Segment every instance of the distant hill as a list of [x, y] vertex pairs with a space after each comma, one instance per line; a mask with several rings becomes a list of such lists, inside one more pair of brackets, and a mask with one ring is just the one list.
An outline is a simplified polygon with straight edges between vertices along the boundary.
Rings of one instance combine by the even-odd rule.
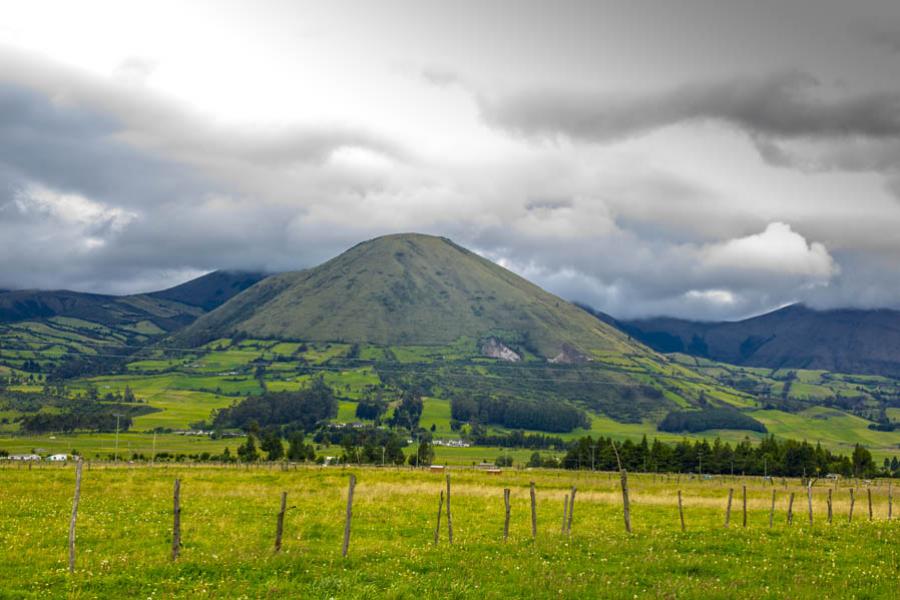
[[13, 323], [27, 321], [38, 321], [59, 317], [65, 317], [84, 320], [112, 327], [118, 327], [147, 321], [167, 332], [174, 331], [192, 322], [204, 312], [220, 305], [241, 291], [265, 277], [258, 273], [216, 271], [167, 290], [146, 294], [123, 296], [102, 295], [64, 290], [49, 291], [41, 290], [24, 290], [0, 291], [0, 323]]
[[819, 311], [800, 305], [792, 305], [761, 316], [735, 322], [699, 322], [669, 318], [658, 318], [616, 322], [622, 330], [660, 352], [682, 352], [732, 364], [773, 368], [821, 369], [838, 372], [900, 376], [900, 311], [882, 309], [876, 310], [844, 309]]
[[191, 306], [199, 307], [207, 311], [214, 309], [227, 301], [239, 293], [265, 278], [268, 274], [257, 272], [231, 271], [219, 270], [210, 273], [177, 286], [162, 291], [146, 294], [150, 297], [177, 302]]
[[341, 255], [317, 267], [304, 271], [278, 274], [259, 282], [177, 334], [183, 342], [198, 343], [239, 333], [249, 337], [320, 341], [364, 342], [381, 345], [448, 344], [464, 337], [476, 339], [494, 338], [501, 343], [521, 347], [541, 357], [574, 363], [596, 352], [649, 354], [648, 350], [614, 328], [595, 319], [576, 306], [549, 293], [500, 266], [444, 238], [415, 234], [389, 235], [358, 244]]
[[0, 323], [13, 323], [27, 321], [40, 321], [56, 317], [68, 317], [115, 327], [148, 321], [165, 331], [172, 331], [187, 325], [204, 312], [200, 308], [145, 295], [121, 297], [66, 291], [20, 290], [0, 293]]

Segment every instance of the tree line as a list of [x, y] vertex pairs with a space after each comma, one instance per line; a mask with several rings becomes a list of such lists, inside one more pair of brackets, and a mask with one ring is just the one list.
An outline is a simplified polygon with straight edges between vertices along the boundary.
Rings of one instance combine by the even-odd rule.
[[590, 421], [585, 411], [566, 402], [548, 398], [542, 402], [512, 398], [507, 396], [490, 396], [486, 395], [466, 396], [459, 395], [451, 398], [451, 415], [454, 420], [462, 422], [490, 424], [500, 425], [510, 429], [526, 429], [550, 432], [568, 432], [579, 427], [590, 428]]
[[890, 461], [880, 468], [875, 463], [870, 452], [857, 443], [851, 455], [836, 454], [818, 444], [788, 439], [781, 440], [769, 435], [756, 444], [747, 438], [733, 446], [716, 438], [711, 444], [707, 439], [693, 441], [683, 440], [672, 445], [655, 440], [650, 444], [645, 435], [639, 444], [629, 440], [614, 443], [611, 438], [581, 438], [571, 445], [562, 462], [565, 469], [617, 470], [620, 459], [622, 467], [630, 471], [653, 472], [674, 472], [704, 474], [729, 474], [807, 477], [822, 477], [832, 473], [848, 477], [897, 476], [900, 472], [890, 470]]

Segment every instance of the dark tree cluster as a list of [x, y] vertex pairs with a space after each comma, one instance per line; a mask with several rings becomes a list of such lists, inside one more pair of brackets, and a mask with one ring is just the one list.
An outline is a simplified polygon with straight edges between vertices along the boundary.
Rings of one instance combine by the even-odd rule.
[[669, 412], [663, 420], [658, 424], [658, 430], [668, 432], [688, 432], [693, 433], [715, 429], [749, 430], [766, 434], [767, 430], [762, 423], [748, 415], [737, 410], [729, 408], [705, 408], [701, 410], [687, 411], [680, 410]]
[[[111, 432], [116, 431], [117, 425], [117, 416], [109, 412], [82, 412], [69, 411], [61, 413], [52, 413], [40, 412], [35, 414], [23, 416], [20, 421], [22, 431], [29, 433], [66, 432], [80, 431]], [[119, 416], [118, 421], [118, 427], [120, 431], [127, 431], [132, 424], [131, 416]]]
[[377, 396], [376, 398], [364, 398], [358, 402], [355, 414], [356, 418], [378, 421], [387, 410], [388, 404]]
[[422, 398], [420, 394], [414, 391], [403, 391], [400, 404], [395, 409], [389, 424], [394, 427], [402, 427], [412, 431], [418, 427], [421, 416], [424, 406]]
[[562, 401], [550, 399], [540, 402], [502, 397], [480, 396], [458, 396], [451, 399], [451, 415], [453, 419], [463, 422], [481, 423], [501, 425], [511, 429], [527, 429], [552, 432], [568, 432], [579, 427], [590, 427], [590, 422], [585, 411]]
[[541, 434], [531, 434], [520, 431], [514, 431], [506, 434], [494, 434], [490, 435], [484, 432], [480, 432], [471, 438], [476, 445], [485, 446], [511, 448], [544, 449], [563, 449], [567, 447], [567, 442], [560, 437]]
[[617, 470], [616, 449], [623, 467], [632, 471], [719, 474], [769, 475], [799, 477], [817, 477], [832, 473], [844, 476], [868, 477], [890, 474], [879, 471], [867, 449], [857, 444], [851, 456], [835, 454], [820, 446], [794, 440], [778, 440], [772, 435], [754, 445], [748, 438], [734, 446], [717, 439], [711, 444], [706, 440], [689, 441], [684, 440], [675, 444], [668, 444], [655, 440], [649, 445], [645, 436], [639, 444], [628, 440], [618, 443], [614, 449], [612, 439], [602, 437], [596, 440], [589, 437], [582, 438], [573, 443], [563, 460], [563, 467], [570, 469]]
[[291, 426], [310, 432], [321, 422], [337, 416], [338, 403], [331, 389], [320, 379], [316, 379], [309, 387], [293, 392], [269, 392], [259, 396], [249, 396], [235, 403], [230, 407], [218, 410], [213, 417], [213, 426], [218, 429], [237, 428], [248, 430], [253, 423], [264, 428], [270, 426]]

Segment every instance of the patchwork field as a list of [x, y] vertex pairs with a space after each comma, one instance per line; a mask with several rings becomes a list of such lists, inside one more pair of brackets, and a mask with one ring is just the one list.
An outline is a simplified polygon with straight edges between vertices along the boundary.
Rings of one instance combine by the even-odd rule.
[[[854, 518], [849, 523], [849, 481], [837, 486], [819, 480], [813, 489], [814, 523], [809, 525], [805, 492], [797, 480], [767, 482], [757, 479], [690, 480], [673, 476], [629, 475], [633, 534], [624, 532], [618, 475], [609, 473], [542, 471], [508, 471], [496, 476], [468, 469], [451, 469], [453, 544], [448, 543], [446, 514], [442, 518], [439, 545], [433, 545], [439, 493], [445, 486], [444, 475], [407, 469], [305, 468], [284, 472], [277, 468], [155, 467], [92, 466], [84, 470], [78, 521], [76, 573], [67, 574], [67, 533], [74, 481], [73, 465], [19, 468], [0, 466], [0, 542], [5, 551], [0, 566], [3, 597], [157, 597], [458, 598], [572, 597], [645, 598], [896, 598], [900, 545], [900, 523], [887, 520], [887, 483], [872, 484], [873, 520], [868, 520], [867, 488], [857, 486]], [[172, 494], [174, 478], [181, 479], [182, 545], [179, 560], [172, 562]], [[349, 474], [357, 476], [349, 554], [341, 558]], [[280, 492], [289, 492], [282, 552], [272, 552]], [[563, 498], [577, 487], [570, 535], [562, 534]], [[532, 540], [529, 501], [529, 481], [536, 484], [537, 538]], [[504, 543], [503, 488], [511, 489], [510, 538]], [[724, 525], [728, 488], [736, 490], [729, 528]], [[682, 490], [686, 530], [681, 532], [676, 491]], [[834, 523], [827, 523], [827, 489], [833, 493]], [[747, 485], [747, 525], [743, 526], [741, 489]], [[777, 495], [772, 527], [768, 526], [772, 491]], [[787, 521], [789, 494], [795, 493], [792, 524]]]
[[[451, 427], [450, 395], [455, 392], [524, 395], [537, 401], [562, 395], [588, 410], [591, 426], [556, 435], [568, 441], [587, 435], [637, 441], [645, 436], [671, 442], [683, 439], [716, 438], [735, 443], [748, 437], [758, 441], [762, 433], [739, 430], [709, 430], [691, 434], [658, 432], [656, 418], [613, 418], [605, 412], [612, 406], [632, 406], [623, 377], [627, 374], [675, 406], [689, 407], [700, 398], [709, 403], [737, 408], [750, 414], [776, 436], [817, 442], [834, 451], [848, 454], [857, 442], [867, 446], [878, 461], [900, 454], [900, 432], [871, 430], [874, 418], [898, 421], [896, 408], [878, 408], [899, 394], [897, 381], [883, 377], [865, 377], [816, 371], [777, 371], [732, 366], [681, 355], [671, 355], [668, 362], [647, 361], [645, 357], [598, 353], [591, 367], [549, 369], [532, 361], [521, 367], [474, 356], [474, 340], [464, 339], [446, 346], [390, 346], [218, 339], [197, 348], [147, 348], [122, 365], [123, 374], [69, 379], [65, 385], [76, 395], [94, 387], [100, 395], [121, 394], [127, 389], [155, 411], [136, 416], [123, 449], [149, 455], [148, 432], [158, 431], [157, 450], [175, 453], [186, 447], [183, 436], [170, 436], [164, 432], [191, 429], [191, 425], [208, 420], [214, 410], [231, 405], [247, 395], [295, 390], [321, 376], [339, 398], [338, 423], [373, 423], [356, 416], [357, 401], [380, 394], [390, 403], [384, 418], [390, 418], [399, 393], [398, 386], [421, 380], [428, 384], [420, 425], [442, 441], [460, 438]], [[96, 336], [101, 340], [116, 333], [86, 321], [58, 319], [46, 324], [19, 324], [15, 330], [35, 336]], [[17, 370], [18, 358], [0, 367], [0, 376], [16, 379], [11, 391], [40, 393], [44, 384], [41, 376]], [[436, 462], [470, 464], [472, 456], [493, 460], [501, 450], [436, 447]], [[49, 436], [0, 437], [0, 448], [11, 452], [33, 448], [61, 449]], [[74, 438], [66, 436], [66, 445], [104, 456], [113, 451], [107, 443], [108, 434], [80, 434]], [[18, 412], [0, 407], [0, 436], [16, 434]], [[220, 452], [224, 444], [199, 438], [188, 446], [212, 453]], [[56, 360], [52, 344], [41, 346], [39, 362]], [[490, 433], [502, 434], [509, 430], [489, 424]], [[512, 453], [526, 462], [530, 452], [516, 451]], [[11, 358], [5, 350], [0, 360]]]

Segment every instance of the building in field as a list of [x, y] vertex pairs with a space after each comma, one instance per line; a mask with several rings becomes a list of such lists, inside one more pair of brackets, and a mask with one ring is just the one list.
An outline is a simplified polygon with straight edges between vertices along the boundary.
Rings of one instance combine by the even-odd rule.
[[65, 462], [69, 460], [69, 454], [54, 454], [47, 457], [46, 460], [53, 462]]

